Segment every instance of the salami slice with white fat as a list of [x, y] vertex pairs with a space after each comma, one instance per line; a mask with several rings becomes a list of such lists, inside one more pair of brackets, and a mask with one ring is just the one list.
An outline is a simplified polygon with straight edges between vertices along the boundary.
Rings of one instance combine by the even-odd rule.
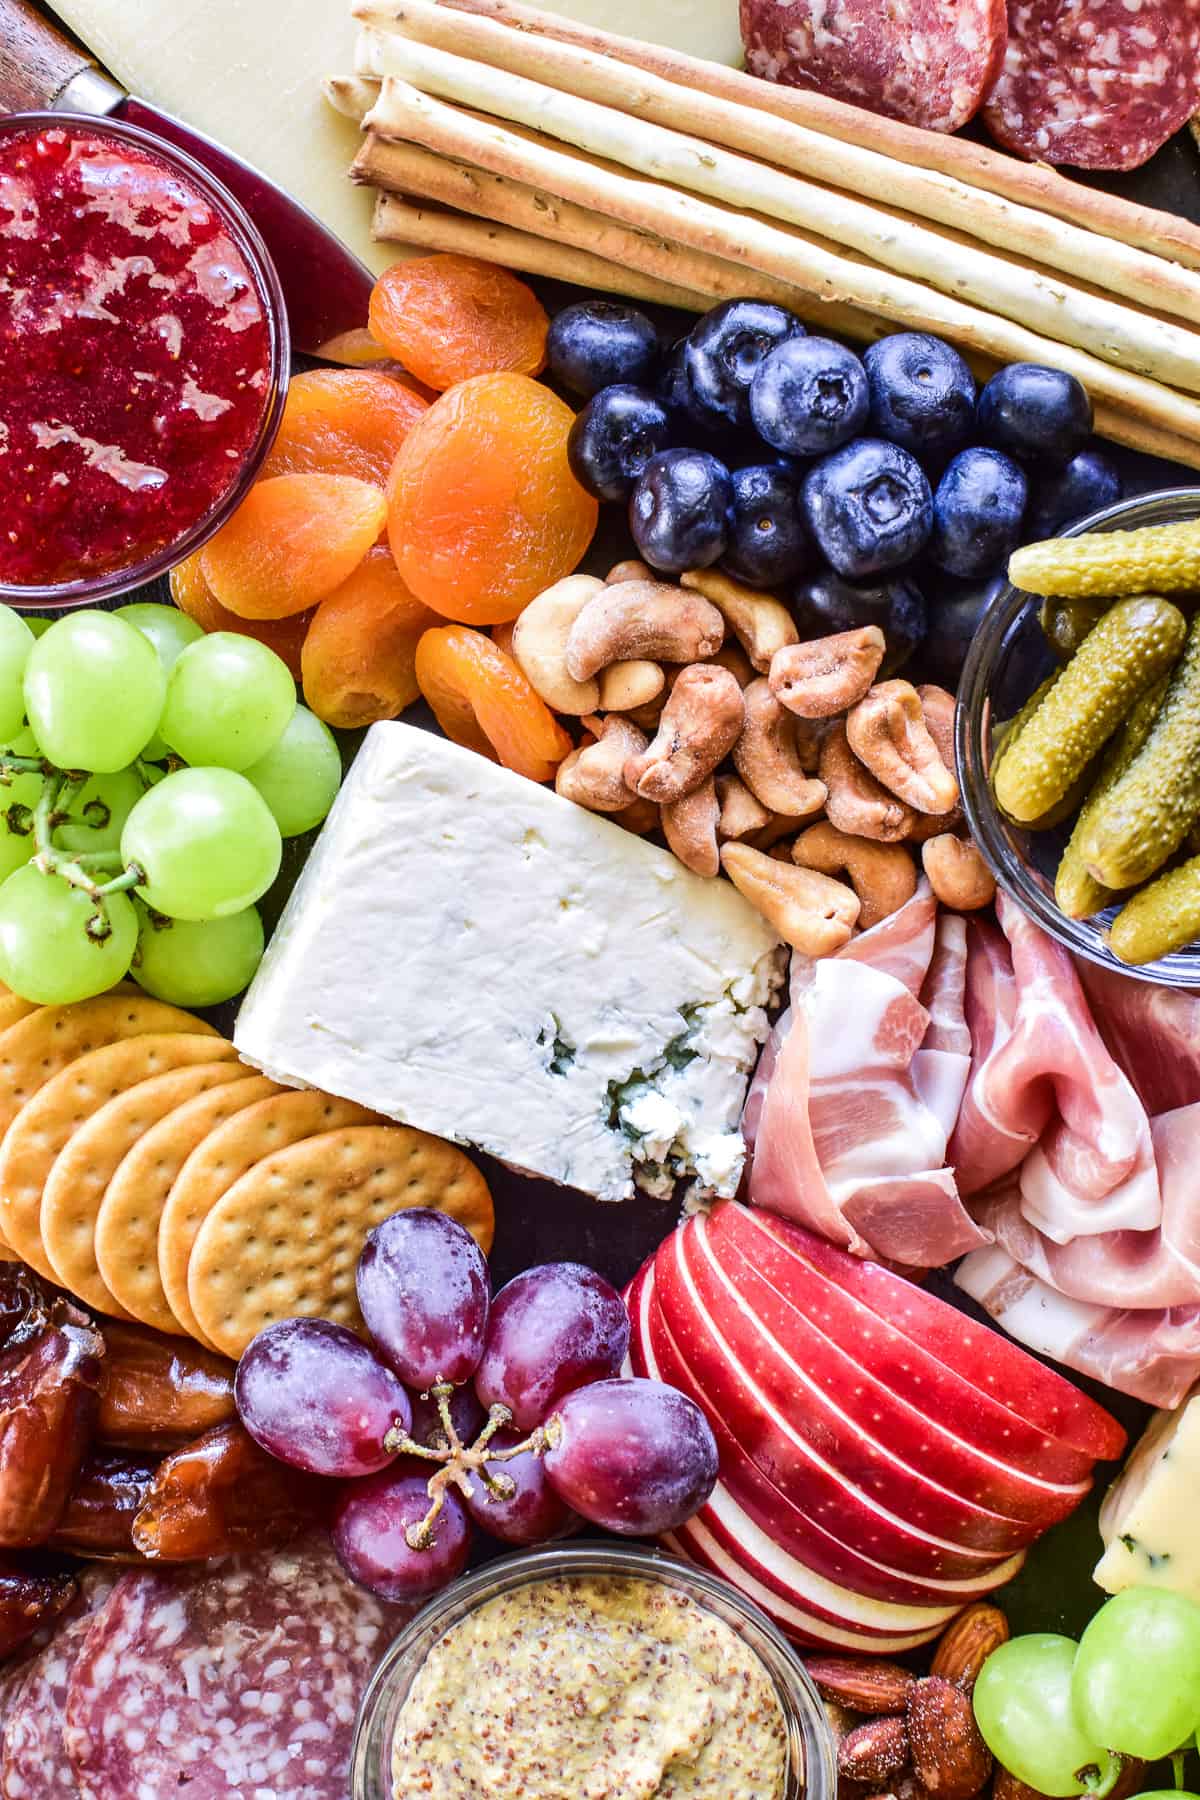
[[4, 1724], [0, 1742], [0, 1795], [5, 1800], [71, 1800], [80, 1793], [64, 1741], [65, 1708], [69, 1683], [75, 1660], [90, 1630], [94, 1615], [107, 1599], [119, 1577], [119, 1570], [98, 1567], [88, 1570], [81, 1579], [78, 1596], [39, 1651], [10, 1675], [5, 1690]]
[[354, 1720], [367, 1680], [396, 1627], [396, 1609], [387, 1608], [347, 1578], [324, 1539], [281, 1550], [176, 1572], [139, 1570], [124, 1575], [89, 1628], [72, 1670], [66, 1704], [65, 1742], [81, 1800], [244, 1800], [345, 1800]]
[[972, 118], [1001, 69], [1007, 32], [1005, 0], [892, 0], [885, 6], [878, 0], [740, 0], [741, 30], [749, 71], [772, 81], [812, 89], [906, 123], [941, 132], [954, 132]]
[[1008, 45], [1002, 70], [982, 113], [996, 142], [1032, 160], [1100, 170], [1129, 170], [1141, 166], [1185, 123], [1200, 104], [1200, 0], [1010, 0]]

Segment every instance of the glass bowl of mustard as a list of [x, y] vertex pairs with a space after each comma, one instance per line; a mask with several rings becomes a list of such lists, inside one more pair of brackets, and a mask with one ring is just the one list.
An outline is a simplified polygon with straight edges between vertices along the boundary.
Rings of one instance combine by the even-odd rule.
[[[1150, 962], [1134, 965], [1119, 960], [1108, 944], [1107, 932], [1120, 907], [1115, 904], [1087, 918], [1068, 917], [1055, 902], [1055, 875], [1074, 823], [1073, 812], [1049, 828], [1032, 828], [1014, 823], [999, 809], [990, 776], [1005, 726], [1060, 664], [1041, 624], [1042, 601], [1008, 584], [990, 605], [970, 646], [959, 685], [956, 724], [956, 755], [963, 805], [970, 831], [1000, 886], [1057, 942], [1074, 954], [1109, 971], [1168, 987], [1200, 988], [1200, 941]], [[1200, 518], [1200, 487], [1164, 490], [1126, 500], [1078, 521], [1061, 534], [1070, 538], [1088, 532], [1113, 532]], [[1198, 596], [1172, 596], [1190, 616]]]
[[484, 1565], [445, 1589], [406, 1625], [381, 1661], [360, 1707], [351, 1770], [351, 1800], [405, 1800], [424, 1792], [455, 1800], [485, 1792], [495, 1800], [545, 1800], [568, 1793], [599, 1800], [680, 1796], [708, 1800], [835, 1800], [836, 1743], [819, 1697], [795, 1651], [759, 1609], [726, 1582], [659, 1550], [596, 1541], [551, 1545]]

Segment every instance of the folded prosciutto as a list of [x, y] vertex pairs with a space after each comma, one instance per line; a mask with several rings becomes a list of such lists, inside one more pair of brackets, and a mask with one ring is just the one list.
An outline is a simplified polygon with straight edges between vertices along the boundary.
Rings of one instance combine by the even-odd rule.
[[967, 946], [962, 921], [939, 912], [925, 884], [897, 914], [855, 939], [840, 955], [816, 961], [793, 955], [790, 1008], [776, 1027], [748, 1098], [744, 1128], [754, 1148], [749, 1199], [813, 1230], [854, 1253], [922, 1267], [945, 1263], [990, 1240], [965, 1211], [945, 1155], [967, 1079], [971, 1043], [963, 1012]]

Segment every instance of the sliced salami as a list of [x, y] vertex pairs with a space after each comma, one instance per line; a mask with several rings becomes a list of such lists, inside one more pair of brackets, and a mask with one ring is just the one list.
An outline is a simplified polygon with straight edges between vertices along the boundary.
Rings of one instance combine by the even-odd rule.
[[305, 1800], [344, 1800], [356, 1709], [369, 1676], [395, 1628], [396, 1615], [344, 1575], [325, 1540], [311, 1540], [289, 1549], [176, 1572], [137, 1570], [124, 1575], [89, 1628], [71, 1674], [66, 1710], [66, 1746], [82, 1800]]
[[1008, 45], [1002, 70], [982, 113], [996, 142], [1032, 160], [1092, 169], [1129, 170], [1140, 166], [1185, 124], [1200, 103], [1200, 0], [1010, 0]]
[[3, 1800], [70, 1800], [80, 1792], [65, 1746], [64, 1729], [68, 1685], [75, 1660], [91, 1628], [93, 1618], [115, 1586], [119, 1571], [98, 1567], [84, 1573], [76, 1601], [41, 1649], [9, 1677], [4, 1692], [4, 1721], [0, 1744], [0, 1795]]
[[972, 118], [1001, 69], [1006, 37], [1006, 0], [892, 0], [886, 7], [877, 0], [740, 0], [741, 30], [749, 71], [769, 80], [815, 90], [885, 116], [939, 132], [954, 132]]

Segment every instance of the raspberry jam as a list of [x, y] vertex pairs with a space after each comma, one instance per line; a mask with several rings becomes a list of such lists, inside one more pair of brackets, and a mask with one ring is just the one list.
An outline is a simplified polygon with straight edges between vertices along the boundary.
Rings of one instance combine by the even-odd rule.
[[72, 121], [0, 131], [0, 583], [20, 589], [82, 582], [117, 589], [122, 571], [138, 569], [187, 539], [236, 486], [276, 403], [278, 341], [266, 289], [243, 245], [241, 230], [191, 174], [124, 133]]

